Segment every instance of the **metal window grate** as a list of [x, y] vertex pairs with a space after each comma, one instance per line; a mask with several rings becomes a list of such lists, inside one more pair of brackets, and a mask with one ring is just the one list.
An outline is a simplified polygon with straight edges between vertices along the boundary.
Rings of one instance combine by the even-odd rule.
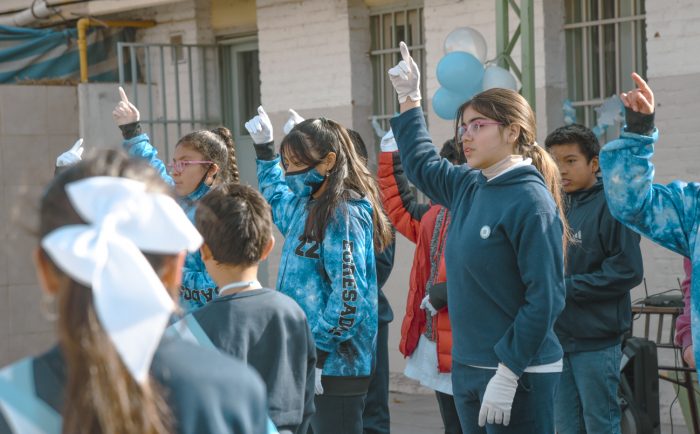
[[[219, 87], [219, 68], [220, 48], [216, 45], [165, 44], [127, 43], [119, 42], [117, 47], [118, 55], [120, 85], [130, 84], [129, 98], [140, 111], [142, 123], [154, 144], [164, 151], [164, 160], [168, 161], [175, 142], [186, 133], [196, 129], [211, 128], [221, 124], [221, 105]], [[130, 65], [132, 77], [141, 78], [127, 83], [125, 65]], [[131, 61], [125, 63], [125, 55]]]
[[[386, 72], [402, 59], [398, 45], [400, 41], [406, 42], [413, 57], [421, 70], [425, 72], [425, 56], [423, 18], [423, 7], [416, 5], [411, 7], [375, 10], [370, 13], [370, 22], [371, 42], [370, 57], [373, 75], [373, 107], [372, 112], [384, 130], [390, 129], [389, 121], [399, 110], [399, 105], [393, 88]], [[421, 88], [425, 89], [425, 74], [421, 75]], [[379, 140], [377, 138], [375, 145], [378, 151]]]
[[[598, 120], [594, 108], [598, 106], [607, 98], [622, 91], [633, 88], [634, 84], [629, 74], [634, 71], [645, 77], [646, 71], [646, 45], [644, 0], [565, 0], [565, 23], [564, 27], [566, 39], [568, 95], [577, 113], [577, 121], [589, 127], [595, 126]], [[615, 136], [618, 132], [608, 131], [606, 139]]]

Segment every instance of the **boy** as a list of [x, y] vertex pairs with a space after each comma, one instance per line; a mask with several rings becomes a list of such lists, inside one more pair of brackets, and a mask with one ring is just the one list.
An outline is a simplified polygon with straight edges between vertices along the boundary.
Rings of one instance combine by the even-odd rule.
[[[195, 220], [197, 228], [204, 238], [201, 254], [208, 272], [220, 289], [219, 297], [212, 302], [172, 326], [173, 330], [204, 345], [212, 345], [223, 352], [245, 361], [259, 372], [267, 386], [270, 417], [281, 433], [306, 434], [314, 409], [314, 395], [316, 355], [314, 342], [304, 312], [292, 299], [276, 291], [263, 288], [257, 280], [259, 262], [266, 259], [274, 246], [270, 206], [256, 190], [246, 185], [227, 184], [214, 189], [203, 198], [198, 206]], [[233, 390], [231, 399], [236, 399]]]
[[555, 404], [556, 427], [559, 434], [600, 433], [620, 433], [620, 411], [617, 401], [621, 352], [621, 336], [631, 327], [631, 304], [629, 291], [643, 280], [642, 258], [639, 246], [640, 236], [614, 219], [609, 212], [604, 193], [602, 181], [598, 177], [600, 144], [591, 129], [578, 125], [569, 125], [557, 129], [546, 138], [545, 146], [558, 164], [567, 201], [566, 213], [573, 239], [568, 248], [565, 274], [566, 306], [554, 327], [564, 351], [563, 370]]

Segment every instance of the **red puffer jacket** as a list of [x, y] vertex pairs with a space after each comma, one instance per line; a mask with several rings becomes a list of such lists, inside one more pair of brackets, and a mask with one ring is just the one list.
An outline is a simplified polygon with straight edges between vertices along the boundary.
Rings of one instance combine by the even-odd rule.
[[[436, 205], [431, 206], [418, 203], [410, 188], [402, 167], [398, 152], [381, 152], [379, 158], [378, 178], [382, 194], [383, 205], [392, 223], [401, 234], [417, 245], [411, 271], [406, 310], [401, 329], [400, 351], [406, 357], [410, 356], [416, 348], [421, 334], [425, 333], [427, 325], [425, 311], [420, 309], [421, 300], [425, 297], [428, 283], [432, 285], [447, 281], [443, 251], [450, 215], [446, 208]], [[451, 372], [451, 357], [452, 337], [447, 308], [443, 308], [432, 320], [432, 332], [437, 344], [439, 373]]]

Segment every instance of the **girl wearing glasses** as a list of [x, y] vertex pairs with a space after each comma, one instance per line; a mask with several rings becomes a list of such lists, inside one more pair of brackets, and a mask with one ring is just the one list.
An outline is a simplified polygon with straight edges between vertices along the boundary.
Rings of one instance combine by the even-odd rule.
[[403, 60], [388, 72], [398, 94], [401, 114], [391, 122], [406, 174], [410, 180], [434, 202], [448, 208], [452, 216], [445, 248], [449, 316], [453, 331], [452, 378], [454, 398], [463, 433], [554, 433], [553, 400], [562, 367], [562, 349], [553, 330], [555, 320], [564, 307], [565, 296], [563, 254], [568, 237], [556, 164], [535, 142], [535, 117], [526, 100], [516, 92], [503, 89], [491, 89], [476, 95], [461, 106], [458, 112], [456, 129], [469, 166], [455, 166], [440, 157], [430, 139], [420, 105], [419, 71], [403, 41], [401, 47]]
[[[186, 135], [177, 142], [172, 163], [167, 166], [159, 159], [157, 150], [150, 142], [149, 137], [141, 132], [139, 121], [140, 115], [138, 110], [128, 99], [123, 89], [119, 87], [120, 101], [112, 112], [115, 122], [121, 130], [125, 140], [123, 146], [130, 156], [147, 160], [161, 175], [166, 182], [173, 186], [179, 202], [190, 219], [194, 221], [196, 204], [214, 185], [229, 182], [239, 183], [239, 177], [232, 134], [227, 128], [221, 127], [211, 130], [197, 130]], [[197, 309], [209, 302], [216, 296], [218, 288], [207, 272], [199, 251], [187, 255], [183, 272], [182, 285], [180, 289], [180, 304], [186, 313]]]

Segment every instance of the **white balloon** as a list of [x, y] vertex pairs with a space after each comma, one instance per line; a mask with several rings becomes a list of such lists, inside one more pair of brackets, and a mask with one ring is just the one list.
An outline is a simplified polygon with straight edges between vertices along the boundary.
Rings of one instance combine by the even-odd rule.
[[449, 33], [444, 42], [444, 50], [446, 54], [455, 51], [461, 51], [469, 53], [473, 55], [482, 63], [486, 60], [487, 50], [486, 40], [480, 32], [470, 27], [460, 27]]
[[486, 68], [484, 74], [482, 84], [483, 90], [494, 88], [504, 88], [516, 91], [518, 90], [517, 82], [514, 76], [507, 70], [496, 65], [491, 65]]

